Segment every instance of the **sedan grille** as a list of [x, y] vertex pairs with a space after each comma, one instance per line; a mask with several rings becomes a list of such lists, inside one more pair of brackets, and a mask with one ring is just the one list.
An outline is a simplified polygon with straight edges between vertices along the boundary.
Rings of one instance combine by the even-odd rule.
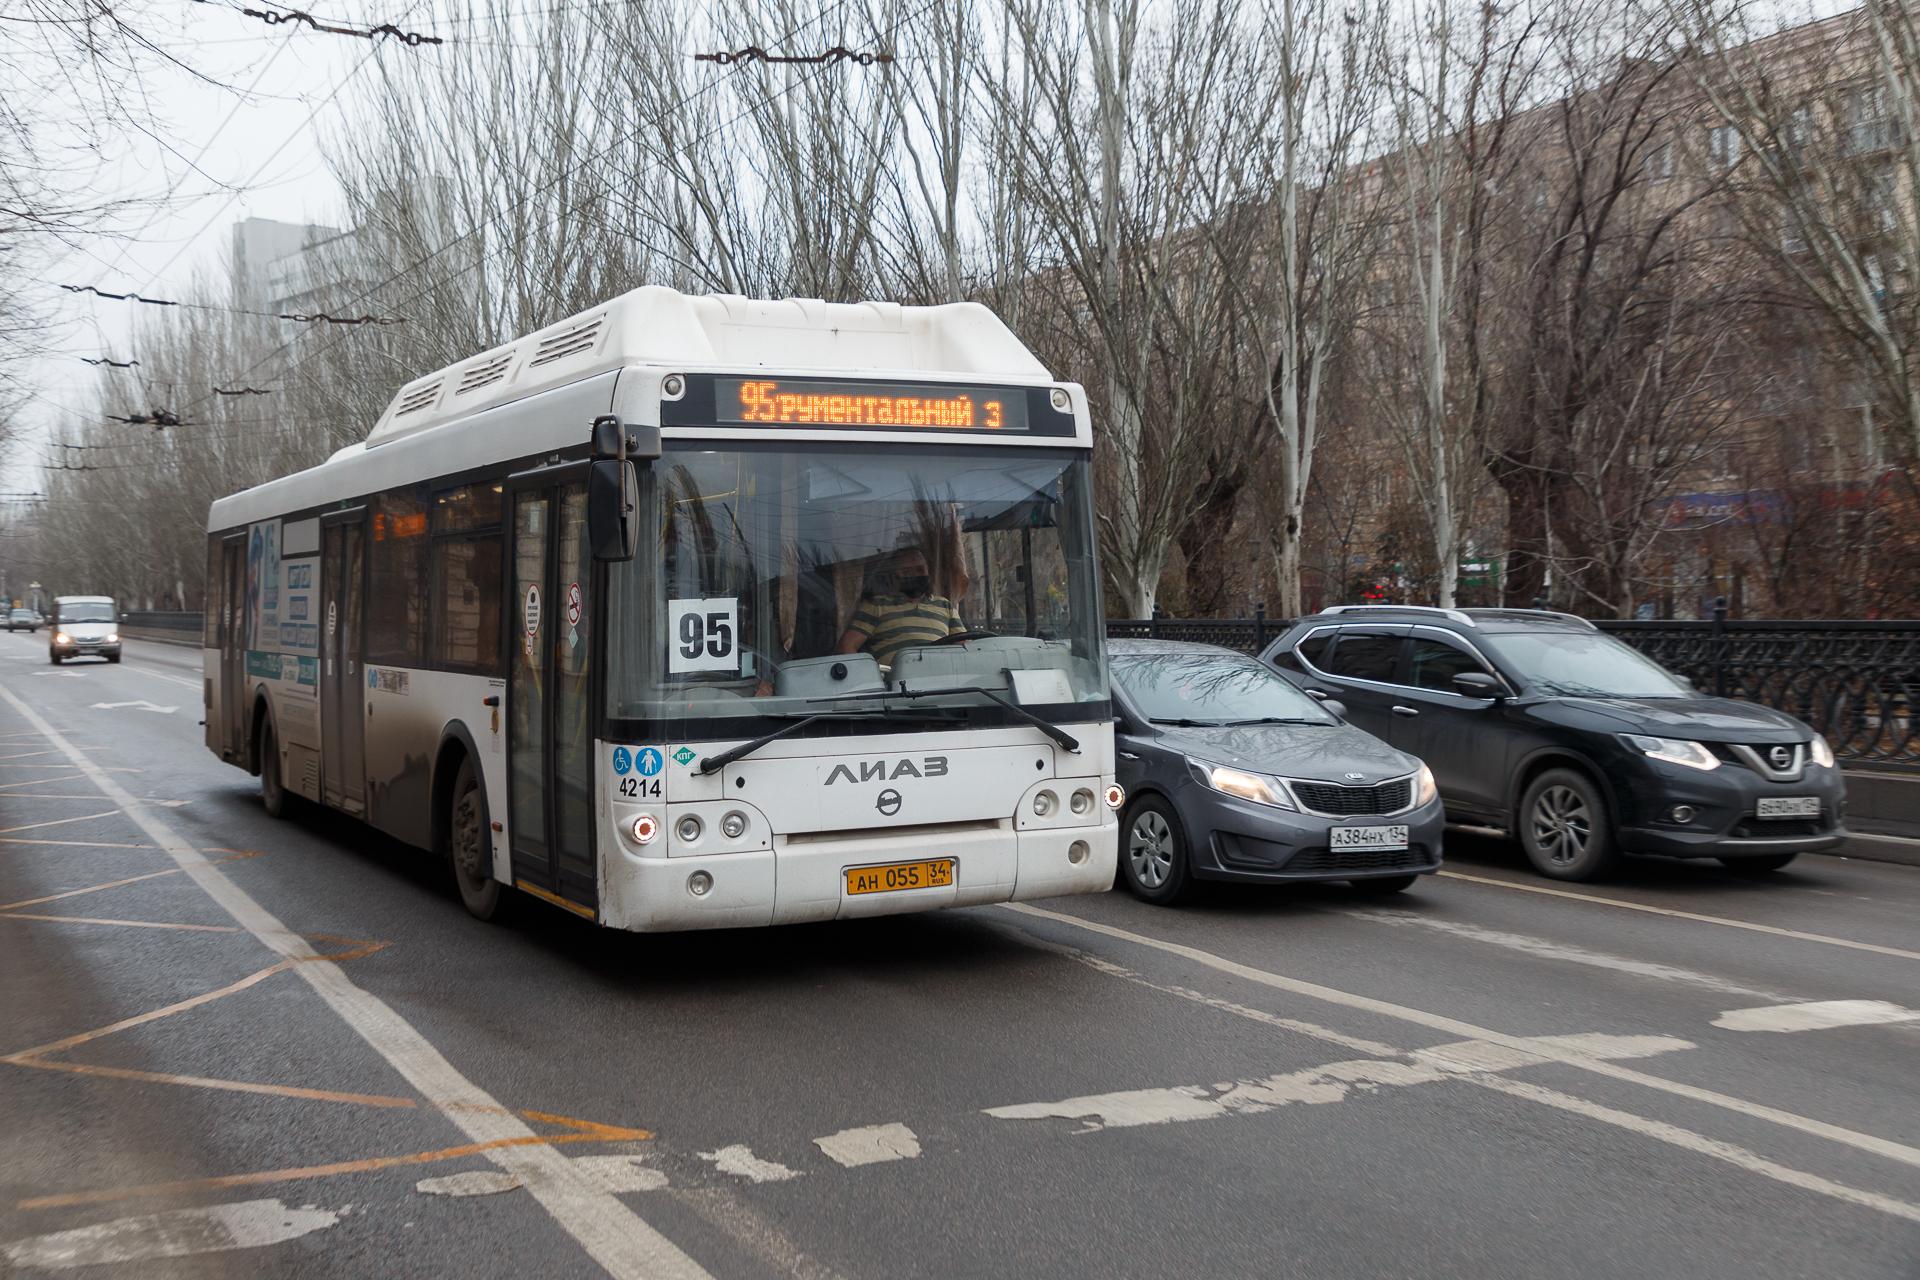
[[1412, 778], [1403, 778], [1368, 786], [1344, 786], [1330, 783], [1309, 781], [1289, 781], [1294, 794], [1305, 807], [1319, 814], [1342, 816], [1391, 814], [1407, 808], [1411, 799]]
[[1416, 846], [1401, 850], [1371, 850], [1316, 848], [1304, 850], [1288, 862], [1282, 870], [1294, 873], [1331, 873], [1406, 870], [1420, 869], [1428, 865], [1430, 857], [1423, 848]]

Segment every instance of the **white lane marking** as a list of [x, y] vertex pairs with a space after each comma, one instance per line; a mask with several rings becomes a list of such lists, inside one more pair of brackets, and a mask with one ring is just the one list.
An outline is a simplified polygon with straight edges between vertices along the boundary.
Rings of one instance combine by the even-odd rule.
[[499, 1170], [478, 1170], [420, 1180], [415, 1186], [416, 1192], [447, 1197], [468, 1197], [498, 1194], [518, 1189], [524, 1185], [520, 1176]]
[[576, 1157], [572, 1164], [607, 1193], [616, 1195], [663, 1190], [669, 1185], [666, 1173], [645, 1165], [643, 1155], [615, 1155]]
[[1485, 928], [1467, 923], [1433, 918], [1412, 911], [1379, 909], [1337, 909], [1339, 914], [1393, 927], [1418, 927], [1468, 940], [1498, 946], [1539, 958], [1579, 964], [1635, 976], [1696, 986], [1726, 994], [1779, 1002], [1790, 1001], [1791, 996], [1749, 987], [1713, 975], [1648, 961], [1637, 960], [1533, 936]]
[[130, 1217], [16, 1241], [5, 1246], [5, 1255], [13, 1267], [59, 1269], [189, 1256], [279, 1244], [334, 1226], [342, 1214], [312, 1207], [290, 1208], [277, 1199], [264, 1199]]
[[786, 1181], [800, 1176], [797, 1172], [778, 1163], [759, 1158], [746, 1145], [734, 1144], [709, 1152], [696, 1153], [699, 1159], [713, 1164], [719, 1171], [757, 1183]]
[[1920, 1020], [1920, 1012], [1879, 1000], [1853, 999], [1782, 1004], [1764, 1007], [1726, 1011], [1714, 1019], [1713, 1025], [1734, 1031], [1786, 1033], [1853, 1026], [1898, 1023]]
[[830, 1158], [845, 1167], [855, 1167], [870, 1164], [919, 1157], [921, 1151], [916, 1135], [904, 1124], [890, 1123], [843, 1130], [831, 1135], [814, 1139], [814, 1143]]
[[490, 1162], [524, 1179], [533, 1198], [604, 1269], [617, 1277], [681, 1277], [707, 1279], [708, 1273], [632, 1210], [573, 1168], [570, 1160], [551, 1145], [529, 1141], [538, 1135], [521, 1119], [459, 1073], [418, 1031], [378, 998], [356, 986], [336, 964], [319, 956], [305, 939], [291, 931], [70, 743], [12, 691], [0, 686], [0, 695], [59, 749], [205, 892], [269, 949], [297, 962], [292, 969], [370, 1046], [474, 1143], [516, 1140], [527, 1145], [495, 1147], [485, 1153]]
[[[1523, 1049], [1537, 1042], [1438, 1014], [1290, 977], [1232, 961], [1203, 950], [1142, 935], [1110, 925], [1021, 903], [1006, 903], [1000, 909], [1062, 924], [1182, 957], [1202, 965], [1274, 989], [1283, 990], [1328, 1003], [1437, 1030], [1466, 1039], [1482, 1039]], [[1919, 1148], [1711, 1090], [1654, 1076], [1585, 1054], [1541, 1045], [1543, 1057], [1590, 1073], [1705, 1104], [1823, 1138], [1914, 1167], [1920, 1167]]]
[[54, 671], [37, 671], [30, 673], [32, 676], [39, 677], [66, 678], [81, 679], [85, 677], [80, 672], [60, 670]]
[[[1205, 1085], [1186, 1085], [1115, 1092], [1047, 1102], [985, 1108], [986, 1115], [1002, 1119], [1081, 1119], [1085, 1131], [1184, 1122], [1229, 1116], [1258, 1114], [1295, 1103], [1321, 1105], [1386, 1088], [1441, 1082], [1469, 1074], [1504, 1071], [1552, 1062], [1549, 1056], [1484, 1041], [1469, 1041], [1432, 1047], [1403, 1056], [1412, 1061], [1381, 1059], [1350, 1060], [1265, 1077]], [[1564, 1041], [1575, 1040], [1596, 1056], [1639, 1057], [1695, 1047], [1689, 1042], [1669, 1037], [1587, 1035], [1555, 1038], [1551, 1048], [1565, 1048]]]
[[201, 682], [184, 677], [177, 676], [141, 666], [127, 665], [126, 670], [188, 687], [199, 691], [203, 691]]
[[1746, 921], [1714, 916], [1538, 885], [1523, 884], [1496, 878], [1443, 870], [1436, 874], [1447, 878], [1495, 886], [1512, 890], [1580, 901], [1821, 944], [1920, 961], [1920, 952], [1789, 929]]
[[[1662, 1121], [1607, 1106], [1580, 1097], [1487, 1072], [1468, 1071], [1458, 1077], [1464, 1082], [1573, 1113], [1667, 1145], [1734, 1165], [1742, 1170], [1792, 1186], [1914, 1221], [1920, 1221], [1920, 1206], [1841, 1184], [1773, 1162], [1750, 1151]], [[1286, 1028], [1347, 1046], [1354, 1038], [1307, 1023], [1284, 1020], [1185, 988], [1155, 984], [1112, 962], [1022, 931], [1024, 939], [1109, 974], [1219, 1010], [1234, 1013], [1271, 1026], [1285, 1021]], [[1389, 1045], [1364, 1050], [1391, 1054], [1399, 1052]], [[1440, 1047], [1457, 1054], [1459, 1045]]]
[[172, 714], [179, 710], [177, 706], [160, 706], [149, 701], [139, 700], [138, 701], [102, 702], [91, 704], [91, 709], [134, 709], [163, 714]]

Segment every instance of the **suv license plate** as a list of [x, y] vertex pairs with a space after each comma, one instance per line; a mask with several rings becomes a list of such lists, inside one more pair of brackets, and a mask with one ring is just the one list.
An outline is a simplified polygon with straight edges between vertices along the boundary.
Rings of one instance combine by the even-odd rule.
[[1771, 818], [1801, 818], [1818, 817], [1820, 813], [1820, 801], [1818, 797], [1787, 797], [1783, 798], [1760, 798], [1757, 802], [1757, 817], [1764, 819]]
[[1370, 826], [1337, 826], [1330, 829], [1330, 849], [1367, 849], [1398, 850], [1408, 848], [1408, 827], [1404, 825], [1374, 825]]
[[846, 892], [850, 895], [952, 886], [954, 882], [954, 860], [949, 858], [851, 868], [845, 871]]

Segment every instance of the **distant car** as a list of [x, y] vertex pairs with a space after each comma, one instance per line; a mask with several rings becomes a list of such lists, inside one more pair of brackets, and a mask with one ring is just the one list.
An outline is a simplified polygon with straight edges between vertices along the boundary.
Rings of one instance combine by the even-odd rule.
[[68, 658], [84, 655], [102, 656], [111, 664], [121, 661], [121, 644], [114, 601], [108, 597], [70, 596], [55, 598], [50, 624], [49, 658], [55, 666]]
[[31, 633], [36, 631], [40, 623], [39, 615], [31, 608], [15, 608], [8, 611], [7, 630], [11, 633], [23, 629]]
[[1337, 705], [1317, 703], [1268, 667], [1249, 656], [1199, 643], [1116, 640], [1109, 645], [1117, 727], [1118, 775], [1130, 798], [1121, 823], [1119, 881], [1144, 901], [1170, 904], [1199, 880], [1254, 882], [1349, 880], [1359, 890], [1382, 893], [1401, 891], [1441, 865], [1443, 818], [1432, 775], [1421, 762], [1339, 719]]
[[1538, 871], [1559, 880], [1587, 880], [1607, 873], [1625, 852], [1716, 858], [1731, 869], [1759, 872], [1783, 868], [1802, 852], [1831, 848], [1844, 841], [1845, 784], [1828, 743], [1803, 722], [1764, 706], [1699, 694], [1689, 683], [1578, 617], [1544, 611], [1341, 606], [1298, 620], [1262, 657], [1296, 677], [1308, 692], [1342, 701], [1351, 721], [1432, 765], [1449, 820], [1513, 832]]

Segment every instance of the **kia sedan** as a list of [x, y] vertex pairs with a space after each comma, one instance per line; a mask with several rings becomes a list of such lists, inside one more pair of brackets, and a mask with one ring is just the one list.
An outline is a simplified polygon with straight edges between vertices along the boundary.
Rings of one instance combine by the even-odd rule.
[[1432, 774], [1420, 761], [1343, 722], [1338, 702], [1317, 702], [1254, 658], [1212, 646], [1179, 642], [1122, 640], [1109, 643], [1120, 779], [1130, 799], [1122, 819], [1118, 880], [1141, 899], [1160, 904], [1175, 902], [1199, 880], [1246, 882], [1345, 881], [1368, 893], [1397, 893], [1440, 866], [1443, 817]]

